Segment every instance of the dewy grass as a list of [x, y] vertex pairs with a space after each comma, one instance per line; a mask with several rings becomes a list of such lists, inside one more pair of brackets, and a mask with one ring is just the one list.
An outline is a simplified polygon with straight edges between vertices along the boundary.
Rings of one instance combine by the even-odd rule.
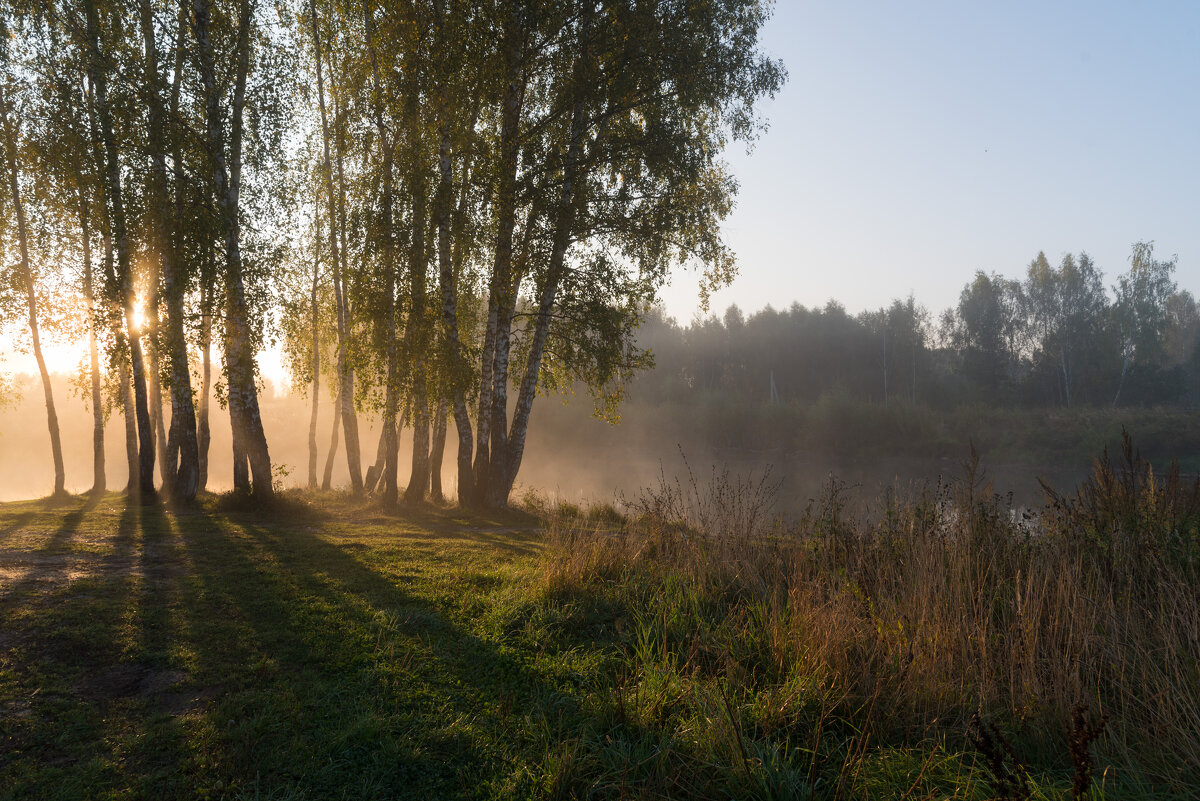
[[[1129, 514], [1100, 516], [1086, 494], [1064, 498], [1047, 514], [1027, 521], [987, 494], [979, 477], [911, 499], [889, 498], [871, 523], [849, 518], [834, 488], [796, 526], [782, 526], [770, 513], [771, 483], [721, 475], [663, 485], [626, 516], [613, 508], [550, 507], [483, 517], [430, 508], [392, 516], [345, 495], [298, 493], [264, 513], [212, 498], [187, 511], [128, 505], [118, 496], [51, 507], [33, 501], [0, 508], [0, 798], [647, 798], [988, 799], [1000, 792], [987, 756], [971, 746], [968, 723], [973, 715], [1012, 746], [1005, 765], [1027, 777], [1030, 798], [1070, 799], [1089, 750], [1091, 798], [1192, 798], [1197, 779], [1195, 569], [1185, 491], [1139, 477], [1134, 508], [1149, 521], [1175, 545], [1154, 551], [1124, 543]], [[1073, 718], [1086, 703], [1092, 722]], [[1102, 734], [1086, 734], [1107, 713]]]

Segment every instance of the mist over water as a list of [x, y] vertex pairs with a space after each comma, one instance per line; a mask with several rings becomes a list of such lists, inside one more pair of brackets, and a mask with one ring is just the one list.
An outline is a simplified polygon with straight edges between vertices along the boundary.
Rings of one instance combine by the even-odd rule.
[[[639, 402], [626, 403], [616, 426], [592, 416], [591, 400], [583, 395], [569, 398], [545, 397], [535, 404], [525, 457], [512, 500], [517, 503], [530, 490], [550, 498], [579, 504], [635, 502], [643, 489], [663, 481], [695, 482], [703, 489], [715, 470], [728, 469], [732, 474], [758, 478], [770, 470], [770, 480], [778, 485], [779, 512], [798, 515], [833, 477], [844, 485], [847, 500], [854, 506], [869, 507], [879, 501], [888, 486], [904, 492], [963, 477], [966, 448], [960, 455], [916, 458], [896, 453], [863, 456], [820, 453], [754, 451], [744, 448], [714, 446], [669, 409]], [[41, 387], [34, 377], [17, 377], [21, 400], [0, 412], [0, 501], [47, 496], [53, 487], [53, 474]], [[272, 460], [283, 486], [302, 487], [307, 481], [309, 400], [268, 383], [260, 401]], [[981, 461], [996, 493], [1012, 493], [1016, 504], [1035, 506], [1042, 502], [1039, 476], [1064, 489], [1079, 483], [1090, 468], [1091, 453], [1054, 465], [990, 458], [984, 449]], [[55, 397], [61, 429], [68, 491], [83, 492], [92, 486], [92, 416], [63, 376], [54, 376]], [[231, 444], [228, 414], [212, 399], [209, 491], [224, 492], [232, 487]], [[108, 489], [121, 490], [127, 482], [123, 418], [115, 413], [105, 424]], [[374, 462], [380, 432], [379, 419], [360, 413], [359, 422], [363, 471]], [[322, 475], [330, 441], [333, 402], [322, 396], [318, 428], [318, 483]], [[448, 497], [456, 497], [455, 432], [450, 420], [443, 466], [443, 486]], [[333, 471], [333, 487], [348, 488], [350, 482], [341, 430]], [[411, 430], [403, 431], [400, 446], [400, 482], [405, 483], [411, 466]]]
[[[778, 512], [791, 516], [800, 513], [823, 493], [831, 480], [839, 483], [850, 508], [863, 509], [878, 505], [889, 487], [904, 495], [965, 478], [969, 447], [952, 456], [918, 457], [886, 452], [872, 456], [830, 454], [822, 452], [790, 452], [714, 446], [703, 442], [702, 435], [672, 428], [671, 416], [665, 408], [629, 403], [616, 426], [590, 416], [589, 401], [578, 398], [565, 405], [548, 398], [534, 414], [541, 416], [531, 426], [529, 452], [513, 499], [519, 499], [522, 486], [574, 503], [636, 501], [643, 488], [657, 486], [660, 481], [695, 483], [702, 492], [718, 470], [757, 481], [764, 477], [777, 487]], [[1080, 483], [1091, 469], [1093, 453], [1053, 463], [988, 458], [987, 451], [980, 452], [983, 477], [995, 493], [1011, 497], [1017, 505], [1039, 506], [1045, 497], [1038, 478], [1043, 478], [1056, 488], [1068, 489]]]

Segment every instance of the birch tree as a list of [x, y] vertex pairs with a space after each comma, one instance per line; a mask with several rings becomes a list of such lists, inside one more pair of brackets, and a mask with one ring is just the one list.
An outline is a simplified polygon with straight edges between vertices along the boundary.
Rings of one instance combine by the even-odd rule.
[[[326, 103], [325, 80], [326, 47], [321, 31], [316, 0], [311, 0], [308, 9], [317, 83], [317, 98], [320, 114], [322, 146], [322, 166], [328, 205], [329, 247], [337, 325], [337, 360], [336, 364], [338, 387], [336, 404], [345, 436], [348, 467], [354, 492], [360, 492], [363, 487], [357, 417], [355, 410], [355, 375], [350, 359], [350, 335], [351, 317], [347, 283], [345, 199], [338, 193], [346, 191], [341, 160], [340, 136], [331, 129]], [[328, 455], [323, 486], [328, 487], [337, 445], [337, 428], [335, 423]]]
[[[672, 266], [689, 262], [703, 264], [709, 287], [728, 281], [734, 270], [734, 258], [721, 242], [719, 222], [729, 212], [735, 187], [718, 156], [727, 141], [752, 139], [759, 123], [754, 110], [757, 100], [776, 91], [785, 79], [782, 67], [757, 51], [757, 33], [769, 10], [758, 2], [721, 2], [678, 8], [669, 4], [569, 2], [557, 7], [546, 42], [533, 33], [547, 18], [514, 12], [507, 24], [496, 219], [497, 233], [489, 315], [489, 332], [484, 341], [475, 491], [487, 506], [504, 505], [519, 470], [535, 394], [548, 377], [543, 367], [550, 356], [550, 385], [565, 375], [598, 388], [602, 403], [619, 400], [621, 382], [645, 362], [632, 343], [632, 333]], [[521, 328], [523, 363], [511, 420], [507, 408], [512, 330], [518, 287], [525, 276], [531, 279], [530, 307], [537, 310]], [[519, 251], [513, 248], [509, 203], [519, 201], [525, 222]], [[548, 70], [535, 84], [542, 93], [535, 104], [525, 94], [531, 64]], [[519, 183], [512, 172], [517, 149], [522, 153]], [[535, 45], [530, 65], [524, 58], [526, 44]]]
[[1167, 321], [1167, 301], [1175, 291], [1176, 285], [1172, 277], [1176, 266], [1176, 257], [1163, 261], [1154, 259], [1154, 242], [1137, 242], [1132, 247], [1129, 271], [1118, 277], [1118, 283], [1114, 288], [1116, 297], [1113, 313], [1121, 344], [1121, 367], [1112, 406], [1118, 405], [1130, 371], [1136, 361], [1147, 362], [1153, 359], [1161, 348]]
[[246, 88], [251, 59], [250, 52], [255, 17], [253, 0], [240, 0], [235, 9], [236, 28], [225, 33], [233, 45], [231, 53], [232, 91], [227, 100], [216, 81], [216, 60], [210, 0], [194, 0], [192, 26], [195, 39], [197, 68], [205, 107], [205, 138], [223, 236], [225, 297], [224, 346], [227, 398], [233, 435], [234, 488], [267, 499], [274, 494], [271, 464], [259, 407], [256, 383], [256, 346], [252, 336], [242, 254], [240, 205]]
[[[102, 36], [101, 15], [98, 0], [85, 0], [82, 49], [86, 54], [87, 75], [96, 121], [94, 133], [103, 162], [102, 182], [111, 237], [115, 254], [115, 271], [107, 277], [113, 293], [119, 300], [123, 311], [131, 372], [133, 401], [138, 441], [138, 473], [137, 492], [147, 500], [155, 494], [154, 477], [155, 451], [153, 425], [149, 408], [143, 341], [133, 270], [133, 248], [127, 219], [125, 178], [122, 169], [122, 157], [109, 95], [109, 78], [113, 71], [112, 52], [115, 44]], [[102, 32], [110, 37], [121, 30], [107, 15]]]
[[43, 389], [54, 470], [54, 496], [65, 495], [65, 477], [60, 430], [50, 378], [42, 348], [39, 320], [40, 304], [36, 273], [30, 255], [30, 234], [23, 193], [20, 121], [22, 115], [14, 96], [15, 84], [10, 72], [7, 48], [8, 33], [5, 19], [0, 15], [0, 91], [0, 133], [3, 137], [5, 180], [9, 204], [14, 219], [18, 258], [16, 270], [17, 282], [23, 292], [32, 350], [38, 369]]

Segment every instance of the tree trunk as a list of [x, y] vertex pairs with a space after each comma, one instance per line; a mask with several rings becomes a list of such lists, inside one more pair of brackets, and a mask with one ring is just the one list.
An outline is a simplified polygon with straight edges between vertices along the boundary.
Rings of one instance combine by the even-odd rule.
[[[125, 491], [128, 495], [135, 495], [138, 488], [139, 466], [138, 441], [134, 404], [131, 390], [126, 340], [117, 321], [120, 316], [120, 308], [108, 291], [101, 291], [101, 297], [111, 313], [107, 322], [113, 329], [115, 358], [120, 388], [120, 401], [124, 423], [128, 476]], [[105, 157], [97, 114], [94, 88], [90, 76], [83, 87], [87, 115], [91, 154], [97, 175], [103, 176], [107, 173]], [[111, 219], [107, 206], [107, 196], [102, 198], [102, 212], [99, 217], [103, 248], [103, 283], [111, 290], [120, 286], [116, 275]], [[93, 295], [96, 288], [93, 282]]]
[[81, 193], [79, 203], [79, 214], [83, 263], [83, 286], [88, 315], [89, 357], [91, 400], [93, 416], [93, 468], [94, 478], [91, 494], [98, 496], [106, 491], [106, 474], [104, 436], [104, 417], [99, 360], [94, 282], [91, 247], [90, 210]]
[[147, 214], [150, 230], [148, 236], [149, 254], [143, 312], [145, 323], [143, 332], [148, 348], [146, 355], [148, 359], [147, 387], [152, 435], [160, 478], [164, 490], [172, 492], [175, 473], [167, 458], [167, 444], [162, 401], [160, 356], [162, 349], [160, 334], [160, 277], [162, 261], [166, 259], [166, 239], [163, 215], [166, 207], [165, 162], [161, 139], [165, 122], [158, 93], [157, 52], [153, 30], [153, 20], [147, 0], [138, 1], [146, 62], [144, 66], [144, 85], [140, 88], [148, 100], [148, 124], [145, 137], [152, 167], [147, 177]]
[[[339, 443], [339, 425], [341, 421], [339, 415], [335, 413], [333, 420], [330, 445], [325, 463], [321, 487], [324, 491], [331, 489], [332, 474]], [[341, 403], [340, 392], [338, 396], [335, 400], [335, 409], [340, 409]]]
[[152, 424], [148, 407], [144, 361], [139, 331], [136, 322], [136, 301], [133, 282], [131, 248], [127, 233], [121, 169], [107, 96], [107, 59], [100, 53], [99, 20], [95, 0], [88, 0], [85, 6], [87, 44], [90, 51], [87, 65], [104, 164], [103, 181], [117, 259], [116, 285], [121, 295], [127, 333], [139, 448], [138, 493], [147, 502], [154, 494], [154, 475], [155, 450]]
[[317, 488], [317, 467], [318, 455], [317, 434], [320, 381], [320, 347], [318, 305], [319, 258], [314, 258], [310, 300], [312, 311], [312, 386], [311, 390], [312, 400], [308, 440], [309, 449], [308, 458], [308, 489]]
[[[587, 43], [588, 20], [584, 20], [584, 41], [578, 58], [574, 80], [576, 85], [565, 165], [565, 173], [555, 215], [552, 249], [542, 289], [527, 363], [506, 443], [500, 458], [494, 457], [495, 465], [491, 482], [492, 491], [489, 505], [501, 506], [506, 505], [522, 460], [531, 411], [540, 375], [540, 368], [559, 287], [565, 272], [567, 251], [571, 242], [581, 193], [577, 198], [576, 188], [587, 178], [581, 165], [586, 129], [583, 89], [587, 73], [588, 48]], [[498, 424], [505, 425], [503, 417]]]
[[445, 117], [446, 100], [442, 97], [439, 107], [442, 119], [439, 125], [439, 186], [437, 196], [437, 216], [439, 275], [439, 286], [442, 297], [442, 312], [444, 347], [444, 356], [450, 376], [450, 385], [458, 440], [457, 461], [459, 505], [468, 506], [475, 502], [474, 483], [471, 461], [474, 448], [474, 437], [466, 405], [465, 382], [467, 366], [459, 331], [457, 317], [457, 291], [452, 254], [452, 243], [450, 225], [450, 211], [453, 180], [449, 125]]
[[[423, 380], [420, 387], [414, 387], [413, 412], [412, 418], [413, 428], [413, 453], [410, 480], [405, 493], [405, 502], [415, 503], [425, 499], [429, 484], [430, 466], [430, 419], [428, 401]], [[414, 378], [414, 384], [418, 381]]]
[[[411, 153], [411, 176], [412, 196], [409, 265], [411, 304], [405, 335], [407, 353], [423, 353], [427, 352], [426, 285], [427, 262], [426, 243], [426, 184], [422, 158], [418, 97], [419, 89], [414, 72], [410, 74], [409, 95], [406, 112]], [[410, 479], [405, 494], [405, 502], [414, 503], [425, 499], [429, 480], [429, 447], [430, 425], [426, 381], [427, 369], [415, 359], [412, 368], [412, 405], [413, 447]]]
[[514, 8], [508, 21], [505, 39], [505, 91], [502, 109], [499, 149], [500, 163], [497, 196], [497, 228], [489, 296], [489, 313], [481, 361], [478, 435], [475, 463], [475, 491], [478, 501], [487, 505], [494, 505], [495, 493], [489, 484], [493, 470], [497, 412], [506, 408], [505, 397], [496, 397], [501, 380], [496, 373], [503, 372], [503, 383], [507, 382], [507, 348], [499, 347], [506, 309], [516, 301], [513, 277], [513, 239], [516, 221], [516, 197], [521, 113], [526, 77], [523, 67], [523, 21], [521, 8]]
[[126, 492], [131, 495], [137, 495], [140, 481], [139, 440], [136, 419], [136, 408], [132, 390], [127, 348], [123, 349], [119, 357], [120, 361], [119, 377], [122, 385], [122, 407], [125, 426], [125, 438], [128, 473]]
[[[385, 397], [381, 434], [382, 466], [376, 461], [376, 479], [382, 478], [384, 508], [392, 508], [397, 504], [398, 440], [397, 420], [399, 397], [399, 355], [397, 345], [396, 273], [393, 219], [394, 177], [393, 173], [394, 143], [384, 121], [380, 76], [373, 36], [373, 18], [369, 0], [363, 1], [365, 39], [371, 63], [373, 104], [376, 128], [379, 135], [382, 158], [382, 200], [381, 207], [382, 251], [385, 296], [383, 325], [387, 359]], [[414, 138], [414, 157], [412, 168], [417, 175], [421, 172], [419, 138]], [[414, 203], [413, 219], [424, 214]], [[410, 66], [411, 81], [415, 86], [416, 70]], [[415, 92], [410, 101], [415, 107]], [[368, 478], [368, 485], [376, 483]], [[414, 314], [416, 310], [416, 301], [414, 297]]]
[[490, 463], [487, 467], [489, 474], [485, 484], [485, 504], [491, 508], [500, 508], [506, 504], [509, 490], [506, 478], [509, 455], [508, 438], [507, 394], [508, 388], [512, 322], [515, 312], [516, 286], [502, 298], [498, 309], [494, 353], [490, 437]]
[[[156, 349], [164, 344], [170, 367], [171, 423], [169, 435], [164, 436], [161, 399], [158, 377], [158, 359], [153, 357], [154, 372], [151, 383], [152, 405], [157, 414], [158, 454], [163, 482], [177, 499], [186, 502], [194, 501], [199, 483], [198, 444], [184, 325], [184, 296], [186, 281], [175, 247], [175, 231], [171, 230], [171, 219], [166, 212], [168, 200], [165, 131], [169, 122], [160, 89], [158, 58], [149, 0], [141, 0], [140, 5], [145, 57], [146, 93], [149, 115], [148, 138], [152, 168], [149, 177], [150, 210], [154, 250], [160, 264], [167, 309], [166, 329], [156, 340]], [[151, 280], [149, 318], [158, 326], [157, 282]], [[177, 216], [181, 210], [178, 197], [175, 204]]]
[[197, 428], [198, 452], [198, 490], [203, 490], [207, 487], [209, 446], [211, 440], [210, 423], [211, 367], [212, 297], [212, 288], [201, 286], [201, 302], [202, 310], [201, 317], [200, 344], [202, 363], [202, 383], [199, 401], [199, 414]]
[[447, 433], [448, 404], [446, 398], [441, 398], [438, 402], [433, 422], [432, 448], [430, 458], [430, 497], [436, 503], [441, 504], [445, 501], [442, 483], [442, 469]]
[[154, 445], [161, 486], [168, 494], [173, 492], [174, 476], [167, 462], [167, 441], [161, 389], [161, 374], [159, 334], [158, 268], [152, 256], [147, 290], [143, 308], [145, 323], [144, 335], [147, 346], [146, 357], [149, 363], [146, 377], [152, 439]]
[[390, 437], [386, 425], [381, 430], [378, 440], [375, 461], [367, 469], [364, 480], [364, 491], [369, 494], [375, 491], [377, 486], [382, 486], [382, 479], [384, 474], [389, 443], [395, 435], [395, 428], [393, 427]]
[[[508, 288], [499, 296], [493, 340], [492, 378], [490, 420], [490, 461], [483, 466], [486, 477], [478, 489], [482, 503], [489, 508], [500, 508], [506, 505], [509, 492], [508, 467], [511, 457], [509, 438], [507, 397], [510, 377], [511, 333], [516, 301], [523, 275], [521, 270], [514, 269]], [[517, 263], [523, 265], [528, 263], [533, 230], [537, 227], [539, 210], [536, 206], [530, 210], [525, 227], [525, 233]]]
[[[119, 326], [114, 324], [115, 351], [121, 392], [120, 397], [125, 434], [125, 449], [127, 461], [127, 480], [125, 491], [130, 496], [137, 494], [139, 476], [138, 435], [137, 431], [135, 405], [132, 392], [127, 341]], [[116, 285], [112, 240], [110, 236], [104, 236], [104, 276], [111, 285]], [[114, 321], [120, 318], [120, 308], [112, 308], [112, 316]]]
[[235, 489], [251, 490], [243, 465], [248, 460], [255, 495], [268, 498], [274, 495], [270, 458], [261, 419], [255, 382], [256, 364], [245, 292], [240, 243], [240, 224], [238, 216], [245, 90], [249, 65], [250, 33], [252, 10], [250, 0], [240, 2], [236, 55], [236, 70], [229, 142], [230, 154], [226, 164], [224, 121], [219, 106], [209, 28], [209, 0], [194, 0], [194, 28], [200, 77], [204, 95], [207, 123], [207, 143], [223, 228], [226, 262], [225, 287], [226, 291], [225, 352], [229, 407], [233, 432]]
[[65, 475], [59, 427], [49, 375], [41, 348], [36, 287], [28, 250], [28, 233], [22, 200], [19, 188], [17, 154], [17, 138], [5, 95], [0, 86], [0, 122], [4, 130], [8, 168], [9, 186], [16, 218], [20, 258], [20, 277], [26, 294], [28, 315], [33, 351], [43, 386], [55, 476], [53, 496], [65, 495]]
[[472, 487], [473, 501], [480, 505], [485, 505], [487, 501], [489, 472], [491, 460], [490, 451], [493, 381], [497, 319], [497, 294], [494, 278], [489, 293], [488, 315], [481, 350], [480, 381], [480, 394], [478, 402], [476, 442]]
[[[346, 437], [347, 460], [353, 492], [359, 493], [363, 488], [357, 421], [353, 403], [354, 389], [354, 375], [348, 364], [349, 308], [343, 283], [344, 248], [339, 248], [339, 208], [334, 187], [333, 168], [330, 153], [330, 136], [324, 94], [323, 59], [314, 0], [310, 1], [310, 13], [312, 32], [314, 40], [319, 109], [321, 118], [324, 172], [329, 204], [330, 244], [336, 312], [336, 322], [338, 342], [336, 368], [339, 383], [338, 407]], [[328, 487], [331, 468], [327, 467], [324, 486]], [[340, 147], [338, 157], [340, 178]]]

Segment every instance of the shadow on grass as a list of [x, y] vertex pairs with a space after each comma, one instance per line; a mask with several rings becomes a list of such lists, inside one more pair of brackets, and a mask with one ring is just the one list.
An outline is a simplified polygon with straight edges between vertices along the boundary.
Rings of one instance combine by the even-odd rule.
[[222, 682], [222, 695], [206, 715], [220, 745], [213, 755], [225, 786], [246, 786], [253, 776], [257, 790], [303, 789], [320, 797], [351, 792], [357, 797], [447, 797], [465, 794], [480, 781], [512, 771], [513, 744], [506, 718], [514, 704], [514, 694], [527, 695], [532, 709], [554, 692], [517, 659], [450, 622], [435, 604], [413, 593], [406, 584], [378, 573], [341, 548], [306, 529], [252, 515], [213, 516], [201, 510], [192, 514], [180, 541], [190, 563], [191, 600], [186, 603], [200, 682]]
[[138, 534], [136, 519], [128, 507], [123, 511], [109, 540], [111, 551], [103, 555], [92, 553], [70, 554], [69, 547], [87, 513], [96, 505], [84, 502], [62, 515], [56, 528], [38, 549], [30, 552], [30, 570], [0, 598], [0, 613], [8, 639], [0, 650], [0, 716], [4, 720], [0, 750], [0, 787], [7, 787], [10, 797], [87, 797], [120, 781], [121, 769], [108, 756], [126, 724], [114, 704], [123, 695], [119, 691], [125, 623], [130, 606], [135, 578], [128, 569]]
[[[484, 560], [534, 550], [534, 533], [488, 527], [513, 521], [437, 513], [385, 519], [390, 533], [371, 519], [330, 535], [309, 514], [218, 512], [207, 499], [197, 506], [171, 511], [158, 504], [121, 506], [106, 540], [111, 546], [90, 577], [59, 587], [33, 577], [23, 593], [0, 599], [0, 612], [20, 611], [21, 645], [4, 656], [15, 669], [0, 672], [0, 783], [13, 797], [246, 798], [252, 797], [377, 798], [527, 797], [538, 793], [545, 759], [559, 759], [585, 741], [627, 767], [629, 758], [699, 771], [698, 759], [648, 733], [601, 723], [570, 678], [538, 662], [539, 649], [574, 648], [578, 631], [550, 642], [474, 634], [461, 602], [478, 590], [453, 562], [477, 543]], [[62, 516], [44, 548], [61, 550], [78, 530], [86, 510], [73, 509]], [[413, 560], [405, 578], [383, 572], [401, 558]], [[373, 545], [349, 550], [340, 533], [353, 535]], [[390, 552], [391, 544], [404, 545], [406, 558]], [[592, 738], [597, 725], [614, 739]], [[424, 530], [436, 522], [443, 535]]]
[[[0, 597], [5, 603], [20, 604], [43, 582], [52, 577], [45, 574], [52, 571], [61, 572], [63, 561], [57, 558], [76, 535], [88, 508], [82, 506], [65, 514], [55, 529], [39, 548], [29, 551], [25, 561], [30, 563], [29, 569], [22, 578], [4, 591]], [[5, 534], [14, 533], [34, 520], [36, 513], [28, 512], [17, 517], [15, 522], [5, 530]]]
[[399, 504], [393, 508], [387, 508], [375, 499], [364, 499], [359, 506], [357, 522], [392, 527], [400, 525], [405, 527], [404, 538], [411, 541], [447, 540], [461, 542], [476, 542], [494, 547], [514, 556], [529, 556], [538, 552], [545, 523], [540, 518], [519, 509], [507, 509], [490, 511], [439, 506], [428, 502]]
[[[0, 714], [19, 713], [1, 729], [0, 784], [19, 797], [87, 797], [112, 793], [139, 799], [243, 795], [377, 798], [494, 796], [547, 747], [544, 742], [580, 715], [574, 698], [545, 679], [519, 651], [472, 633], [452, 617], [461, 594], [479, 590], [458, 580], [452, 561], [471, 543], [500, 558], [533, 553], [537, 534], [519, 528], [527, 519], [481, 518], [426, 509], [399, 517], [360, 518], [331, 536], [319, 522], [334, 517], [310, 506], [287, 504], [255, 514], [206, 499], [196, 506], [175, 509], [108, 498], [101, 509], [113, 522], [103, 533], [104, 552], [68, 552], [94, 504], [81, 504], [40, 520], [38, 553], [88, 561], [82, 578], [59, 583], [49, 560], [37, 564], [0, 601], [18, 639], [0, 645], [11, 671], [0, 670]], [[395, 562], [392, 545], [403, 545], [415, 569], [404, 578], [381, 571]], [[14, 533], [35, 522], [36, 512], [21, 512], [6, 523]], [[370, 544], [362, 552], [345, 548], [341, 532]]]
[[2, 543], [15, 533], [19, 533], [35, 516], [35, 512], [28, 511], [16, 515], [6, 522], [0, 530], [0, 543]]

